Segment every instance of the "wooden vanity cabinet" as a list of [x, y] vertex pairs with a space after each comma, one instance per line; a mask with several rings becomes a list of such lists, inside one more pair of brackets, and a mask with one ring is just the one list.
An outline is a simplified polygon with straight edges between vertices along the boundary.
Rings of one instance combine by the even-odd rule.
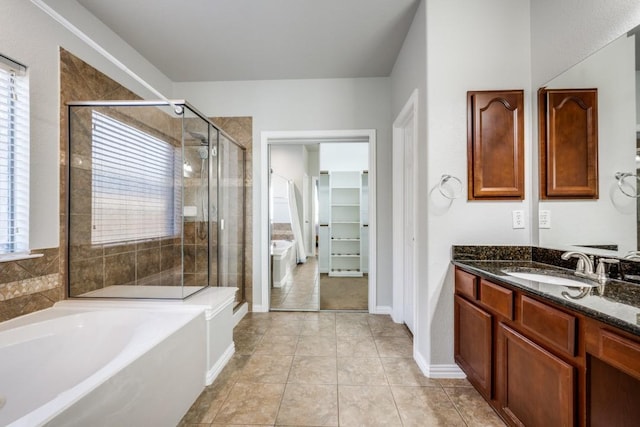
[[466, 373], [469, 380], [487, 400], [492, 398], [492, 347], [493, 343], [492, 322], [492, 316], [456, 294], [454, 303], [455, 327], [455, 335], [454, 356], [456, 361]]
[[[577, 337], [577, 319], [570, 314], [507, 287], [456, 269], [455, 322], [455, 360], [467, 375], [469, 380], [495, 409], [507, 424], [515, 426], [577, 426], [584, 417], [579, 408], [584, 406], [577, 397], [583, 365], [576, 349]], [[468, 288], [474, 277], [477, 284], [473, 293], [463, 291]], [[468, 285], [459, 285], [457, 281], [464, 281]]]
[[456, 267], [455, 278], [455, 359], [473, 384], [508, 425], [533, 427], [562, 426], [626, 427], [637, 426], [640, 419], [640, 337], [629, 333], [537, 296], [526, 293], [517, 288], [491, 282]]
[[498, 401], [504, 413], [514, 425], [535, 426], [575, 426], [576, 368], [543, 348], [527, 337], [500, 322], [498, 336], [497, 374], [499, 379], [498, 392]]

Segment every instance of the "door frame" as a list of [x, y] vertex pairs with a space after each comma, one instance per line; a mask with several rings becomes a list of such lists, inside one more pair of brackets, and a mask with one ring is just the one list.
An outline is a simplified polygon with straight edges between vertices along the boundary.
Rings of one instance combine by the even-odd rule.
[[[392, 191], [393, 209], [392, 213], [393, 271], [393, 293], [392, 316], [395, 323], [406, 323], [404, 308], [405, 294], [404, 272], [405, 244], [404, 240], [405, 214], [404, 196], [405, 190], [404, 173], [392, 173]], [[413, 142], [411, 147], [413, 158], [417, 160], [418, 122], [418, 89], [415, 89], [393, 123], [392, 147], [393, 171], [403, 171], [406, 147], [404, 130], [409, 122], [413, 120]], [[415, 243], [413, 249], [413, 295], [409, 296], [413, 302], [413, 317], [412, 322], [414, 329], [414, 336], [417, 335], [417, 291], [416, 268], [417, 254]], [[417, 226], [416, 203], [414, 203], [412, 212], [415, 236]], [[413, 182], [417, 183], [417, 168], [414, 163], [413, 174]], [[417, 202], [417, 185], [414, 184], [412, 197]]]
[[269, 190], [268, 186], [269, 176], [269, 162], [268, 153], [270, 144], [297, 144], [342, 143], [367, 142], [369, 146], [369, 157], [368, 161], [369, 171], [369, 262], [368, 285], [368, 313], [377, 313], [376, 288], [377, 231], [376, 220], [376, 129], [362, 129], [360, 130], [319, 130], [297, 131], [261, 131], [260, 158], [261, 162], [260, 177], [260, 185], [261, 189], [260, 200], [260, 264], [261, 278], [260, 282], [261, 304], [253, 304], [253, 311], [269, 312], [270, 306], [270, 292], [269, 279], [270, 275], [269, 248]]

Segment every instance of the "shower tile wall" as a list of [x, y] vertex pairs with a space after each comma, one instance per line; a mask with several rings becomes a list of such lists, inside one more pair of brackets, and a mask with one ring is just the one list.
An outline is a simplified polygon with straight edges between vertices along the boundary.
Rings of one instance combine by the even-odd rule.
[[[61, 240], [60, 257], [66, 264], [66, 245], [70, 244], [72, 262], [70, 271], [73, 296], [111, 285], [134, 284], [142, 285], [179, 284], [179, 271], [175, 271], [180, 264], [180, 236], [114, 245], [91, 245], [91, 194], [92, 190], [90, 117], [84, 117], [81, 121], [74, 120], [72, 130], [74, 141], [70, 158], [72, 165], [70, 174], [73, 184], [70, 211], [72, 225], [70, 242], [65, 241], [67, 223], [66, 212], [66, 194], [68, 186], [65, 170], [66, 144], [61, 144]], [[61, 141], [66, 141], [67, 113], [66, 103], [70, 101], [124, 99], [136, 101], [139, 97], [62, 48], [60, 52], [61, 74]], [[136, 127], [141, 128], [179, 146], [182, 129], [181, 120], [167, 120], [166, 115], [150, 108], [118, 108], [118, 119], [131, 123], [135, 121]], [[73, 114], [86, 115], [91, 114], [89, 108], [75, 109]], [[185, 258], [193, 261], [193, 267], [189, 277], [195, 276], [195, 251], [190, 251], [194, 256]], [[61, 274], [66, 275], [66, 269], [62, 268]]]

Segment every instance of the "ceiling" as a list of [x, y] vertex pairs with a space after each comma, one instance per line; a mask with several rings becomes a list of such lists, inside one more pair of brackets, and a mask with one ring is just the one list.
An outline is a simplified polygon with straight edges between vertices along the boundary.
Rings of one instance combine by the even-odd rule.
[[332, 78], [382, 77], [389, 76], [420, 0], [136, 0], [76, 0], [123, 39], [174, 82]]

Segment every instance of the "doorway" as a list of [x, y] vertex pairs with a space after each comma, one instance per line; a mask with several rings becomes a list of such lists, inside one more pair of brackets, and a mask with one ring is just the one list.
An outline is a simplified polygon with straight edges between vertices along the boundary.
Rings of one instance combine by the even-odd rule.
[[416, 276], [415, 272], [416, 258], [415, 242], [416, 238], [416, 217], [415, 202], [417, 198], [415, 187], [417, 179], [417, 169], [414, 164], [417, 154], [417, 143], [418, 130], [417, 111], [418, 93], [416, 89], [412, 94], [393, 124], [393, 170], [403, 172], [393, 174], [393, 306], [392, 315], [395, 322], [400, 323], [405, 323], [408, 329], [415, 335], [416, 299]]
[[[271, 297], [276, 289], [271, 284], [274, 268], [273, 259], [271, 255], [272, 237], [271, 205], [270, 194], [273, 181], [282, 178], [273, 176], [272, 171], [271, 150], [275, 147], [311, 146], [321, 144], [368, 143], [367, 161], [369, 166], [367, 170], [359, 171], [359, 179], [362, 172], [366, 173], [367, 181], [367, 194], [365, 199], [359, 196], [358, 203], [363, 200], [366, 205], [367, 217], [367, 239], [362, 239], [367, 248], [368, 260], [375, 260], [375, 172], [375, 130], [347, 130], [345, 131], [301, 131], [261, 132], [261, 156], [263, 167], [261, 171], [262, 193], [261, 200], [262, 204], [261, 227], [262, 244], [261, 269], [261, 290], [262, 304], [258, 305], [254, 304], [254, 311], [267, 311], [278, 308], [272, 302]], [[307, 262], [312, 261], [315, 254], [309, 254], [309, 249], [315, 250], [314, 240], [318, 235], [318, 276], [322, 268], [322, 220], [321, 216], [322, 205], [319, 201], [321, 198], [322, 174], [316, 175], [310, 171], [306, 171], [307, 177], [302, 174], [300, 187], [309, 187], [306, 196], [299, 192], [299, 203], [302, 234], [311, 237], [311, 241], [303, 239], [302, 246], [307, 256]], [[369, 262], [367, 275], [368, 283], [365, 288], [367, 300], [366, 311], [375, 312], [375, 262]], [[296, 310], [292, 303], [280, 309]], [[318, 189], [317, 205], [313, 192]], [[284, 177], [284, 181], [291, 180], [285, 175], [273, 170]], [[349, 209], [360, 208], [356, 204]], [[339, 267], [343, 272], [346, 268]], [[318, 218], [317, 228], [315, 218]], [[315, 310], [322, 309], [318, 306]]]

